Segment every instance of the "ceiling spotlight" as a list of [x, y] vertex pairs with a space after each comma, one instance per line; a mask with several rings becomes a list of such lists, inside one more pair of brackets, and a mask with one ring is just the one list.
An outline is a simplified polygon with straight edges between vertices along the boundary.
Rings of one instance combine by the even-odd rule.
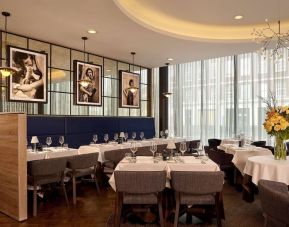
[[89, 29], [87, 32], [90, 34], [96, 34], [97, 32], [97, 31], [93, 29]]
[[238, 15], [234, 16], [235, 21], [236, 20], [240, 20], [243, 19], [243, 16], [241, 15]]
[[108, 72], [111, 72], [111, 70], [109, 69], [105, 70]]
[[168, 61], [173, 61], [175, 59], [171, 58], [167, 58]]

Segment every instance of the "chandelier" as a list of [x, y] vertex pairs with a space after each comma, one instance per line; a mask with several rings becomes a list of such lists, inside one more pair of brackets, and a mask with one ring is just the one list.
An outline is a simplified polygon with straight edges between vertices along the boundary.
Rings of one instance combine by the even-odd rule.
[[270, 55], [271, 58], [280, 59], [283, 57], [282, 50], [282, 48], [286, 48], [288, 50], [287, 44], [289, 43], [289, 30], [285, 33], [281, 33], [281, 24], [279, 19], [278, 22], [278, 32], [274, 31], [271, 27], [267, 19], [264, 21], [266, 21], [267, 27], [260, 29], [256, 29], [254, 28], [252, 33], [251, 33], [254, 37], [254, 41], [257, 43], [263, 44], [261, 48], [258, 52], [264, 56], [265, 59], [267, 50], [272, 48]]

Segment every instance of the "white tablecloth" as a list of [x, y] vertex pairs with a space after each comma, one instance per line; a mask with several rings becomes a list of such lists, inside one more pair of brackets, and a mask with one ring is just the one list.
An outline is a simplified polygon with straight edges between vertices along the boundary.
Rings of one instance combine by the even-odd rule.
[[[167, 174], [167, 178], [166, 187], [170, 187], [170, 172], [173, 171], [218, 171], [220, 170], [218, 165], [210, 159], [204, 162], [194, 157], [188, 156], [181, 157], [184, 161], [184, 163], [176, 163], [174, 160], [170, 161], [161, 161], [157, 163], [153, 163], [153, 157], [139, 156], [137, 159], [136, 163], [129, 163], [127, 159], [123, 159], [116, 167], [115, 170], [136, 171], [155, 171], [166, 170]], [[115, 183], [114, 175], [113, 173], [110, 179], [109, 178], [109, 183], [114, 190], [116, 190]]]
[[244, 169], [247, 161], [249, 157], [255, 156], [272, 155], [272, 152], [268, 149], [260, 147], [252, 146], [240, 147], [229, 145], [220, 145], [218, 148], [225, 151], [226, 153], [234, 155], [233, 156], [232, 163], [234, 163], [234, 164], [239, 171], [243, 174]]
[[244, 171], [245, 174], [252, 176], [252, 182], [256, 185], [257, 185], [259, 180], [262, 179], [280, 182], [282, 182], [288, 185], [289, 185], [289, 162], [288, 157], [287, 155], [287, 160], [282, 161], [280, 160], [274, 160], [274, 156], [273, 155], [269, 155], [267, 156], [263, 156], [249, 157], [246, 164]]
[[[113, 142], [114, 143], [102, 144], [91, 144], [88, 146], [93, 147], [94, 150], [95, 148], [95, 152], [99, 152], [99, 157], [98, 161], [102, 162], [101, 163], [105, 161], [104, 154], [106, 151], [123, 149], [130, 148], [130, 146], [131, 142], [127, 142], [120, 144]], [[152, 139], [149, 139], [141, 141], [136, 141], [138, 147], [150, 146], [153, 141], [158, 145], [165, 144], [167, 144], [172, 141], [176, 143], [180, 142], [185, 141], [185, 139], [179, 138], [169, 138], [167, 139], [156, 138]]]
[[231, 144], [232, 145], [238, 145], [239, 144], [239, 140], [237, 139], [224, 139], [221, 141], [221, 145]]

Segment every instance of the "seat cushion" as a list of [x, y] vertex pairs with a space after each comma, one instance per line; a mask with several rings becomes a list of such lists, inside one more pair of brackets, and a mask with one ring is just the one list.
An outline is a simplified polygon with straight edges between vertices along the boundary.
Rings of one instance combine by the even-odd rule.
[[61, 177], [58, 175], [52, 175], [40, 177], [33, 177], [28, 175], [27, 180], [28, 180], [28, 184], [30, 185], [34, 185], [35, 184], [39, 186], [52, 183], [57, 183], [61, 181]]
[[215, 204], [215, 200], [214, 196], [210, 194], [211, 195], [195, 195], [183, 193], [181, 193], [180, 198], [180, 200], [181, 204], [192, 205], [211, 205]]
[[125, 193], [123, 199], [123, 203], [126, 204], [157, 204], [157, 195], [156, 193], [144, 194], [133, 194]]
[[[76, 169], [75, 172], [75, 177], [81, 177], [89, 175], [94, 174], [94, 168], [92, 167], [93, 168], [81, 169]], [[68, 175], [72, 175], [72, 170], [69, 170], [68, 173]]]

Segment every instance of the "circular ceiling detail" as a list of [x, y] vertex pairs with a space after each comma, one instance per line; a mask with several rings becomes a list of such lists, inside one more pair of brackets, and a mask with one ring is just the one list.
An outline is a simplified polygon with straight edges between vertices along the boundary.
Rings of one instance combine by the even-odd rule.
[[[194, 0], [195, 13], [189, 17], [190, 9], [186, 10], [185, 7], [190, 8], [193, 1], [172, 1], [173, 3], [167, 0], [161, 1], [155, 1], [148, 0], [144, 1], [136, 0], [114, 0], [115, 4], [119, 7], [122, 12], [137, 23], [147, 28], [160, 33], [174, 37], [189, 40], [215, 42], [245, 42], [250, 40], [253, 38], [251, 34], [254, 28], [258, 29], [266, 27], [265, 21], [263, 22], [262, 16], [258, 15], [246, 20], [246, 22], [238, 23], [231, 18], [239, 12], [234, 12], [233, 8], [243, 8], [235, 5], [232, 5], [224, 10], [222, 9], [225, 7], [218, 7], [224, 11], [214, 12], [214, 7], [211, 7], [211, 11], [207, 12], [202, 12], [197, 15], [198, 5]], [[289, 23], [288, 16], [286, 20], [281, 14], [281, 28], [285, 30], [289, 28]], [[276, 32], [278, 28], [276, 19], [273, 14], [269, 15], [276, 23], [271, 23], [272, 27]], [[198, 8], [201, 11], [210, 4], [206, 2]], [[252, 9], [253, 12], [248, 12], [251, 14], [257, 10]], [[217, 18], [221, 18], [222, 21], [217, 21]], [[161, 8], [170, 9], [165, 11]], [[226, 12], [227, 19], [223, 14]], [[233, 21], [228, 22], [228, 18]], [[205, 14], [202, 19], [202, 14]], [[163, 3], [162, 7], [159, 5]]]

